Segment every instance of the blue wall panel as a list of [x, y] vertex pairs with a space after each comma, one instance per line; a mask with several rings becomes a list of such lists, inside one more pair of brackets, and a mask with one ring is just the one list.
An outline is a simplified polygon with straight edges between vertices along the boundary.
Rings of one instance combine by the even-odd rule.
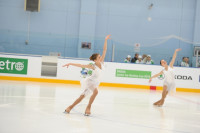
[[[115, 52], [114, 61], [123, 62], [129, 53], [132, 57], [134, 54], [134, 43], [141, 43], [141, 50], [140, 54], [151, 54], [157, 65], [161, 58], [170, 61], [175, 48], [181, 47], [183, 50], [178, 54], [177, 65], [179, 65], [182, 57], [187, 55], [192, 61], [193, 55], [193, 47], [200, 44], [193, 44], [193, 42], [200, 42], [200, 0], [162, 0], [164, 1], [152, 0], [147, 1], [145, 0], [90, 0], [41, 0], [41, 5], [40, 12], [31, 12], [24, 11], [24, 0], [0, 0], [0, 52], [35, 54], [47, 55], [51, 52], [60, 52], [62, 56], [69, 57], [87, 58], [94, 52], [102, 53], [102, 48], [104, 43], [104, 39], [107, 34], [111, 34], [113, 39], [108, 41], [108, 52], [106, 57], [106, 61], [111, 61], [112, 57], [112, 46], [115, 45]], [[81, 48], [81, 42], [85, 42], [83, 41], [92, 42], [92, 47], [90, 50]], [[151, 3], [154, 3], [152, 8], [150, 11], [148, 8]], [[28, 33], [28, 25], [30, 21], [30, 30]], [[24, 44], [27, 39], [29, 41], [28, 45]], [[153, 20], [148, 21], [148, 17]]]

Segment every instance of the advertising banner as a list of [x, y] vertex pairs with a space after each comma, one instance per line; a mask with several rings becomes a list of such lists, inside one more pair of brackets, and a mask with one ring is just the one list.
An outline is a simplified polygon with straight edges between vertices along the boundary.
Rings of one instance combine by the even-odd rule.
[[4, 73], [17, 74], [25, 74], [26, 76], [27, 72], [28, 64], [28, 59], [11, 58], [2, 57], [0, 57], [0, 73]]
[[151, 71], [144, 71], [132, 70], [120, 69], [116, 69], [116, 77], [123, 77], [132, 78], [136, 78], [149, 79], [151, 76]]

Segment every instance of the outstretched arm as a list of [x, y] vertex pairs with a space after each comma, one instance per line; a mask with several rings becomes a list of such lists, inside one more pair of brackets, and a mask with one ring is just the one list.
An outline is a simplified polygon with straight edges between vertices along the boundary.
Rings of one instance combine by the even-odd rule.
[[180, 49], [176, 49], [174, 53], [173, 57], [169, 65], [172, 69], [173, 66], [177, 55], [177, 51], [178, 52], [182, 49], [178, 48]]
[[149, 79], [149, 84], [151, 82], [153, 78], [155, 78], [161, 75], [162, 73], [163, 75], [163, 71], [161, 71], [161, 72], [153, 76]]
[[103, 52], [101, 58], [101, 62], [104, 62], [105, 57], [107, 49], [107, 40], [112, 38], [109, 37], [112, 35], [107, 35], [105, 39], [103, 50]]
[[67, 69], [70, 65], [83, 68], [95, 69], [93, 65], [90, 64], [86, 65], [79, 64], [73, 63], [69, 63], [64, 65], [63, 66], [63, 67], [67, 67]]

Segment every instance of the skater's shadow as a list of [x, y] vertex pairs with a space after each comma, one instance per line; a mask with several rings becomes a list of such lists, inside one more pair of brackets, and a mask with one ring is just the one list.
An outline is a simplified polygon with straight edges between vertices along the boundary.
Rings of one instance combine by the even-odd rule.
[[159, 114], [160, 112], [160, 116], [162, 119], [166, 119], [165, 118], [164, 108], [162, 107], [154, 106], [155, 109], [158, 110]]
[[[84, 116], [84, 114], [75, 110], [76, 109], [71, 109], [73, 110], [69, 113], [65, 113], [65, 117], [68, 124], [69, 125], [71, 126], [69, 127], [73, 127], [72, 130], [74, 131], [69, 131], [72, 132], [82, 132], [93, 133], [93, 130], [91, 120], [93, 117], [88, 116]], [[75, 128], [77, 130], [74, 130]]]
[[160, 116], [160, 125], [161, 129], [165, 129], [168, 128], [168, 125], [169, 127], [165, 114], [166, 116], [165, 112], [165, 108], [161, 107], [159, 107], [155, 106], [154, 108], [159, 112]]

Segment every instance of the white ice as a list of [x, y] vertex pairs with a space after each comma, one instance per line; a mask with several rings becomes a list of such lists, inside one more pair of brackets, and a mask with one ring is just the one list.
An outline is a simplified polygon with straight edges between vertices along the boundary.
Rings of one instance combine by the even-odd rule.
[[92, 106], [91, 111], [92, 115], [88, 117], [83, 115], [89, 99], [89, 97], [87, 97], [68, 114], [64, 114], [63, 112], [67, 106], [71, 104], [82, 92], [82, 91], [79, 85], [60, 84], [50, 83], [27, 82], [17, 81], [12, 81], [0, 80], [0, 133], [200, 133], [200, 93], [194, 93], [178, 92], [174, 95], [168, 95], [164, 107], [154, 107], [152, 104], [161, 97], [161, 91], [152, 91], [148, 90], [119, 88], [105, 87], [100, 87], [99, 92]]

